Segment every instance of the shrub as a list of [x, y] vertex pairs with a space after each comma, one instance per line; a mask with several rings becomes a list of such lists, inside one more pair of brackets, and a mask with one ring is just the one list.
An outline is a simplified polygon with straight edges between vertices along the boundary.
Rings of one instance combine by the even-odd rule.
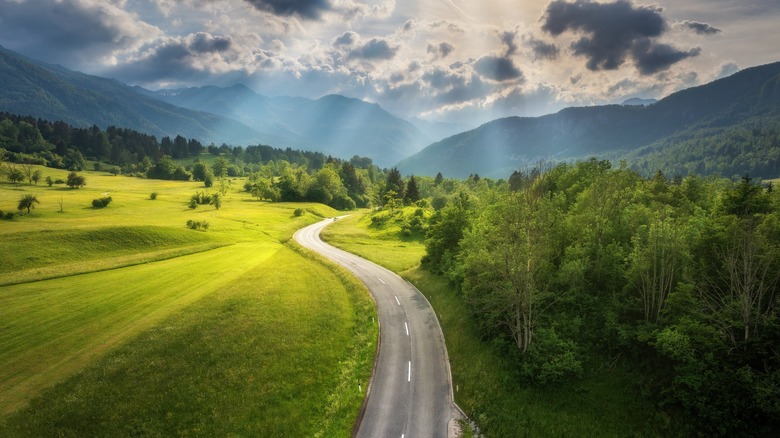
[[95, 208], [102, 208], [106, 207], [111, 203], [112, 199], [110, 196], [108, 197], [100, 198], [92, 200], [92, 206]]
[[84, 176], [79, 175], [75, 172], [70, 172], [67, 179], [67, 185], [72, 188], [79, 188], [86, 185], [86, 180]]
[[348, 196], [343, 194], [339, 194], [334, 197], [330, 204], [334, 208], [340, 210], [353, 210], [356, 208], [356, 204], [354, 200]]
[[54, 184], [64, 184], [65, 182], [65, 180], [59, 178], [54, 181]]
[[10, 212], [5, 212], [5, 215], [4, 213], [3, 218], [7, 220], [11, 220], [14, 219], [16, 213], [8, 211]]
[[208, 230], [209, 226], [208, 222], [204, 221], [200, 221], [188, 220], [187, 223], [187, 227], [190, 229], [197, 230], [201, 230], [205, 231]]
[[152, 192], [150, 195], [150, 200], [156, 200], [158, 195], [158, 193], [156, 192]]
[[297, 208], [294, 212], [294, 216], [299, 217], [304, 215], [305, 213], [305, 209], [301, 208]]

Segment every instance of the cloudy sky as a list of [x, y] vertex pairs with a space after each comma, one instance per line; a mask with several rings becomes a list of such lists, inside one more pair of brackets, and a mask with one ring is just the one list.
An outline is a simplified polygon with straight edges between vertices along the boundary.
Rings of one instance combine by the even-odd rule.
[[38, 59], [152, 89], [243, 83], [261, 94], [315, 97], [336, 93], [373, 102], [400, 116], [475, 124], [506, 115], [540, 115], [556, 111], [566, 106], [616, 103], [632, 97], [661, 98], [677, 90], [704, 83], [746, 67], [780, 61], [780, 0], [615, 0], [214, 0], [0, 0], [0, 45]]

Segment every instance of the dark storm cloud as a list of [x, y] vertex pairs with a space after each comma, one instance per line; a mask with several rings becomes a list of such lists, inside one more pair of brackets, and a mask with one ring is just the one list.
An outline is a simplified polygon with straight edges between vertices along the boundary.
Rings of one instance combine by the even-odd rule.
[[454, 50], [454, 46], [452, 44], [445, 42], [441, 42], [437, 45], [428, 44], [427, 49], [427, 53], [433, 54], [442, 58], [445, 58]]
[[710, 24], [693, 21], [686, 20], [678, 24], [681, 26], [693, 31], [698, 34], [703, 35], [711, 35], [716, 34], [721, 32], [721, 29], [708, 25]]
[[613, 70], [618, 68], [630, 57], [641, 74], [651, 74], [665, 69], [685, 58], [698, 55], [699, 49], [682, 51], [665, 44], [658, 44], [653, 40], [668, 30], [668, 26], [659, 8], [651, 6], [636, 6], [625, 0], [618, 0], [613, 3], [598, 3], [588, 0], [577, 0], [570, 3], [563, 0], [555, 0], [550, 3], [545, 11], [543, 29], [552, 35], [557, 36], [568, 31], [582, 34], [581, 38], [570, 45], [574, 53], [587, 59], [586, 67], [591, 70]]
[[548, 60], [553, 60], [557, 59], [560, 51], [558, 47], [553, 43], [549, 43], [542, 40], [535, 39], [531, 39], [527, 42], [533, 53], [535, 60], [543, 59]]
[[503, 57], [491, 56], [483, 56], [474, 63], [474, 69], [483, 77], [496, 81], [506, 81], [521, 78], [523, 75], [521, 71], [516, 67], [511, 59]]
[[191, 52], [198, 53], [206, 53], [223, 52], [229, 49], [233, 43], [231, 37], [213, 36], [207, 33], [197, 33], [186, 45]]
[[129, 15], [109, 6], [84, 5], [80, 2], [53, 2], [46, 0], [28, 0], [24, 2], [5, 1], [1, 3], [0, 18], [0, 44], [22, 52], [32, 57], [45, 60], [49, 62], [73, 65], [74, 61], [92, 61], [97, 57], [109, 55], [115, 50], [141, 44], [146, 39], [156, 35], [157, 29], [145, 23], [134, 20]]
[[355, 49], [350, 53], [350, 57], [369, 60], [385, 60], [392, 59], [395, 55], [398, 49], [398, 48], [390, 45], [386, 40], [378, 38], [373, 38], [363, 45]]
[[329, 0], [244, 0], [248, 3], [260, 10], [283, 16], [291, 16], [296, 15], [302, 18], [309, 19], [318, 19], [324, 11], [330, 10], [332, 7]]
[[195, 65], [199, 56], [230, 51], [233, 41], [229, 37], [213, 36], [207, 33], [200, 32], [181, 38], [170, 39], [158, 46], [151, 49], [139, 58], [117, 70], [114, 74], [120, 77], [130, 77], [145, 82], [150, 82], [172, 78], [186, 78], [202, 76], [206, 77], [210, 75], [201, 68]]
[[635, 60], [635, 64], [642, 75], [650, 75], [666, 69], [675, 63], [689, 57], [699, 56], [700, 48], [695, 48], [688, 51], [681, 51], [665, 44], [656, 44], [647, 39], [636, 41], [632, 48], [632, 55]]

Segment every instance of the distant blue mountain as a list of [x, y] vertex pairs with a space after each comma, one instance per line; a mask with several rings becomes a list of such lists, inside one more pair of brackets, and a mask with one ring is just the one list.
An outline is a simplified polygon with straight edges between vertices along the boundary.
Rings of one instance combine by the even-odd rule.
[[[780, 121], [780, 62], [742, 70], [729, 77], [704, 85], [680, 91], [650, 105], [614, 105], [568, 108], [554, 114], [537, 117], [510, 117], [489, 122], [475, 129], [452, 136], [430, 145], [413, 156], [401, 161], [398, 166], [404, 174], [434, 175], [438, 172], [451, 177], [465, 177], [471, 174], [507, 178], [514, 170], [532, 166], [540, 160], [564, 161], [593, 156], [600, 156], [618, 160], [625, 158], [639, 166], [665, 165], [679, 170], [717, 168], [721, 172], [761, 169], [770, 177], [780, 159], [776, 151], [778, 139], [773, 129]], [[755, 160], [761, 164], [752, 168], [721, 164], [712, 168], [712, 162], [737, 162], [741, 160]], [[735, 148], [718, 147], [724, 140], [741, 143]], [[709, 143], [712, 153], [727, 156], [709, 157], [705, 149]], [[697, 162], [679, 162], [683, 158]]]
[[75, 126], [87, 126], [96, 125], [104, 129], [110, 125], [132, 129], [160, 137], [181, 135], [190, 138], [195, 138], [204, 143], [254, 144], [264, 140], [262, 134], [235, 120], [204, 112], [181, 108], [140, 93], [137, 89], [113, 80], [71, 71], [63, 67], [36, 61], [0, 47], [0, 103], [0, 111], [54, 120], [61, 120]]
[[297, 97], [265, 97], [240, 84], [226, 88], [211, 86], [173, 90], [152, 91], [127, 85], [115, 80], [84, 74], [28, 58], [0, 46], [0, 111], [54, 120], [61, 120], [75, 126], [124, 127], [161, 137], [180, 135], [207, 143], [238, 145], [266, 144], [277, 147], [290, 147], [321, 152], [345, 159], [357, 155], [372, 158], [379, 166], [389, 166], [418, 151], [433, 140], [412, 124], [388, 113], [377, 105], [337, 95], [330, 95], [314, 100]]
[[241, 84], [226, 88], [210, 86], [160, 91], [154, 93], [161, 100], [181, 107], [210, 112], [239, 121], [269, 136], [273, 145], [279, 147], [291, 147], [324, 152], [336, 156], [348, 158], [354, 155], [370, 157], [378, 165], [387, 167], [418, 151], [433, 140], [412, 124], [385, 111], [378, 105], [338, 95], [328, 95], [316, 100], [297, 97], [268, 97], [260, 95]]

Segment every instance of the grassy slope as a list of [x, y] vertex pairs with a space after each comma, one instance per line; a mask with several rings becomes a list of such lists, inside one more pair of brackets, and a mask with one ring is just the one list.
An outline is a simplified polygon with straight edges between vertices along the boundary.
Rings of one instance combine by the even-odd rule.
[[483, 430], [487, 436], [503, 437], [522, 436], [589, 436], [598, 437], [653, 436], [661, 434], [652, 429], [651, 423], [664, 420], [653, 418], [653, 408], [639, 400], [632, 391], [628, 390], [631, 386], [626, 373], [619, 369], [595, 366], [597, 370], [576, 383], [564, 387], [536, 389], [525, 387], [513, 374], [510, 364], [488, 344], [481, 341], [466, 304], [442, 278], [432, 275], [418, 266], [425, 247], [419, 242], [403, 242], [408, 251], [398, 252], [399, 241], [391, 239], [392, 231], [372, 229], [364, 212], [338, 221], [329, 227], [324, 235], [330, 243], [356, 253], [395, 270], [416, 285], [428, 298], [439, 317], [444, 333], [451, 364], [456, 401]]
[[[328, 269], [284, 245], [294, 230], [318, 219], [312, 214], [294, 218], [295, 205], [258, 203], [238, 190], [242, 181], [235, 181], [220, 211], [204, 205], [193, 211], [185, 207], [189, 195], [204, 188], [197, 183], [154, 181], [86, 173], [88, 186], [78, 190], [0, 184], [0, 210], [14, 210], [18, 197], [31, 191], [42, 201], [31, 215], [0, 222], [1, 251], [12, 254], [0, 275], [34, 281], [0, 288], [0, 414], [8, 424], [0, 425], [0, 435], [74, 435], [235, 433], [256, 435], [267, 430], [273, 435], [348, 435], [363, 398], [355, 386], [367, 382], [373, 357], [376, 328], [371, 324], [372, 304], [365, 290], [332, 268]], [[207, 234], [184, 229], [187, 219], [206, 220], [211, 226]], [[109, 192], [115, 201], [106, 209], [92, 209], [90, 201]], [[319, 215], [334, 215], [334, 211], [319, 205], [303, 205]], [[66, 173], [43, 168], [44, 176], [63, 177]], [[51, 280], [35, 281], [37, 271], [47, 271]], [[32, 398], [32, 404], [11, 416], [6, 416]], [[159, 192], [158, 200], [148, 200], [151, 191]], [[61, 198], [66, 212], [59, 213]], [[76, 273], [110, 269], [81, 275]]]

